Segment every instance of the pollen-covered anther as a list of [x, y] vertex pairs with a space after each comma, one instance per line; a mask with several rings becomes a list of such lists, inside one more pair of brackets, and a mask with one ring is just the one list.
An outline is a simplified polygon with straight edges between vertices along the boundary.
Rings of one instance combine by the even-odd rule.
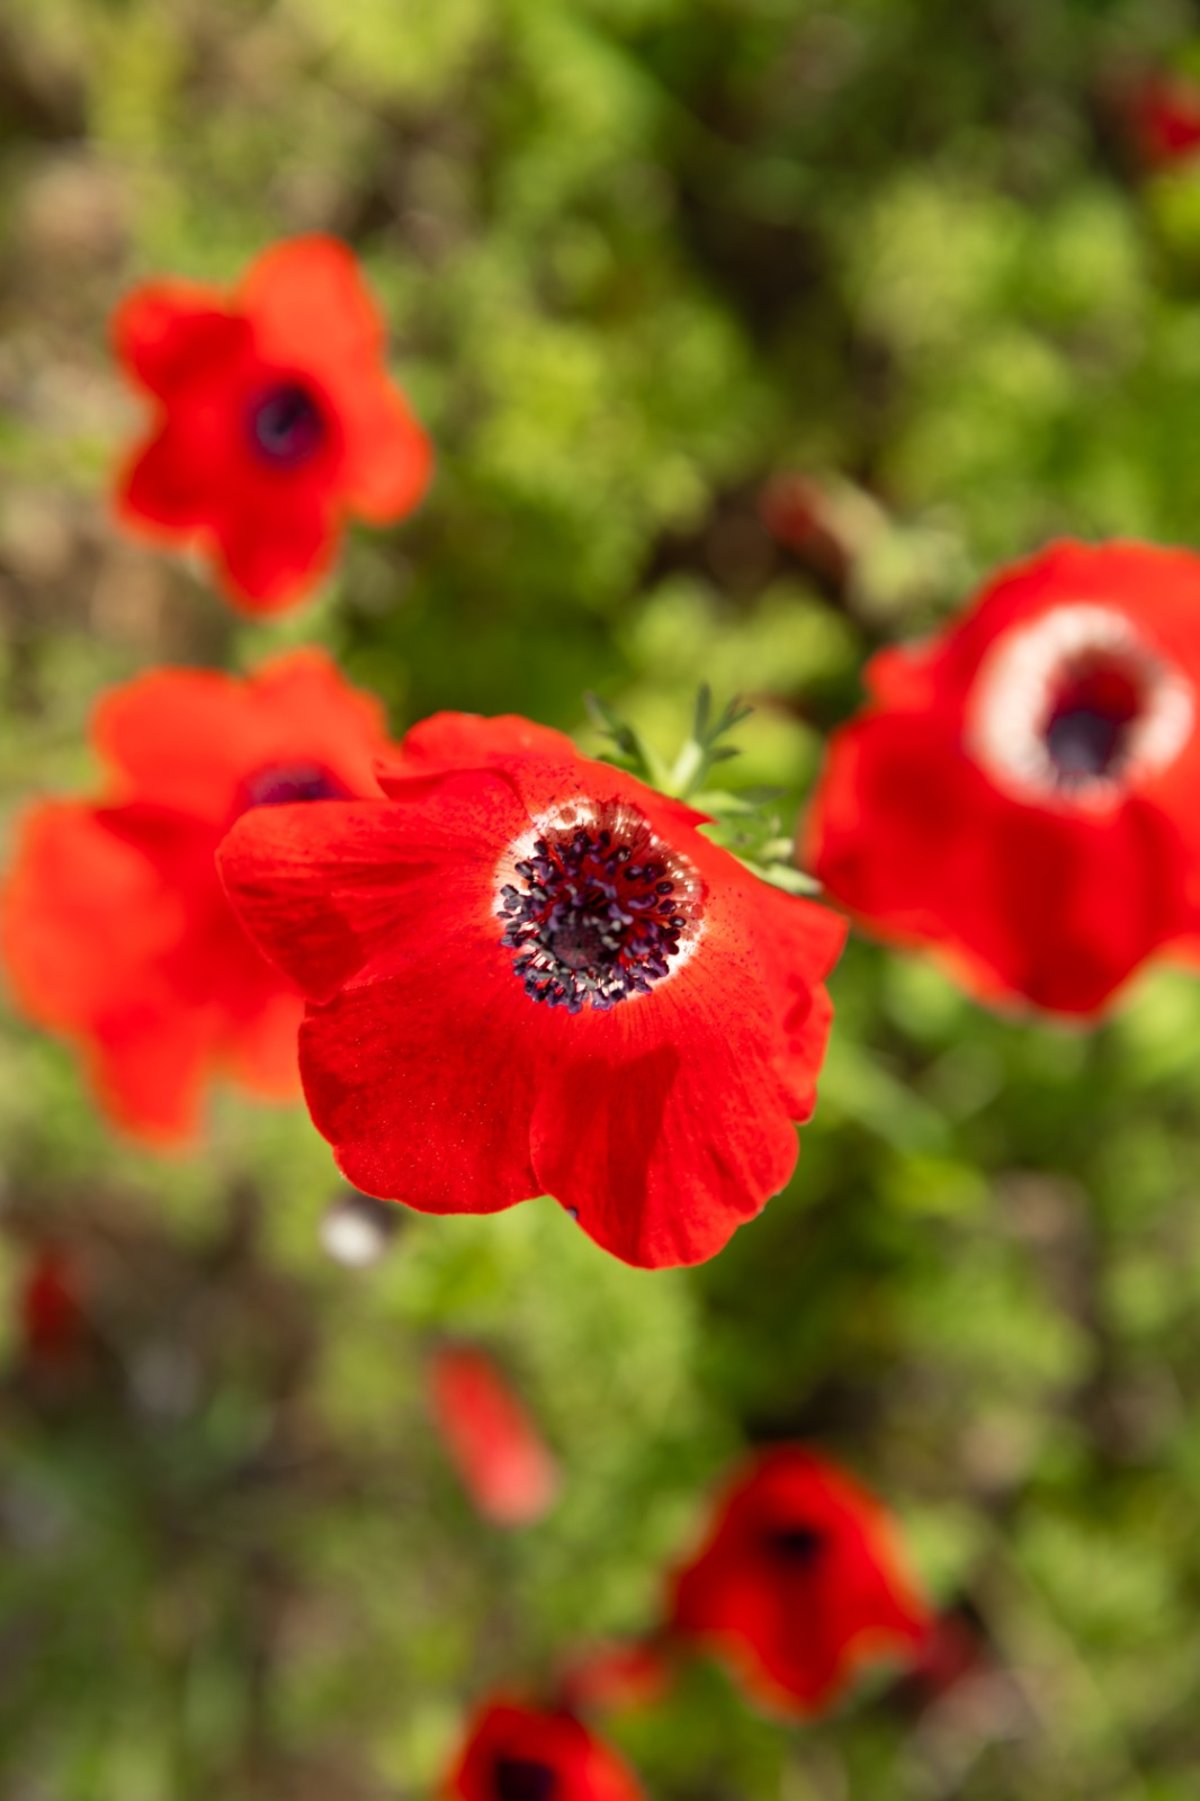
[[634, 808], [620, 802], [597, 812], [578, 804], [538, 823], [530, 837], [515, 846], [501, 865], [497, 912], [506, 925], [500, 942], [515, 953], [512, 966], [530, 998], [577, 1013], [587, 1005], [602, 1011], [650, 989], [677, 969], [694, 948], [700, 928], [701, 885], [693, 869], [659, 840], [643, 816]]
[[1171, 763], [1187, 743], [1194, 724], [1195, 704], [1191, 684], [1121, 613], [1095, 604], [1058, 607], [1028, 626], [1012, 629], [987, 656], [977, 679], [973, 716], [968, 721], [968, 749], [998, 782], [1022, 798], [1101, 812], [1117, 805], [1125, 793]]

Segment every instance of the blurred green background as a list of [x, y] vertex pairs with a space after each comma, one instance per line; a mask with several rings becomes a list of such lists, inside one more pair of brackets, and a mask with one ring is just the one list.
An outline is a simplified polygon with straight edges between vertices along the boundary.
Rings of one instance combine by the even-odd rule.
[[[83, 729], [98, 689], [160, 660], [245, 666], [286, 643], [320, 640], [405, 723], [439, 706], [524, 713], [584, 734], [583, 689], [598, 688], [666, 750], [683, 733], [698, 680], [756, 701], [731, 780], [807, 789], [825, 731], [855, 705], [864, 655], [945, 615], [984, 571], [1063, 532], [1200, 541], [1200, 163], [1147, 173], [1131, 155], [1119, 97], [1142, 70], [1200, 62], [1184, 0], [56, 0], [2, 0], [0, 30], [0, 778], [6, 807], [95, 780]], [[834, 982], [839, 1025], [796, 1183], [699, 1272], [635, 1273], [604, 1257], [547, 1201], [482, 1221], [410, 1218], [380, 1265], [356, 1274], [324, 1256], [318, 1230], [337, 1178], [307, 1119], [222, 1096], [195, 1158], [157, 1161], [111, 1139], [62, 1049], [6, 1016], [0, 1038], [0, 1282], [14, 1296], [34, 1242], [50, 1232], [74, 1247], [104, 1350], [103, 1373], [73, 1400], [42, 1395], [20, 1367], [11, 1305], [0, 1413], [0, 1794], [15, 1801], [407, 1801], [429, 1793], [472, 1702], [496, 1681], [538, 1683], [579, 1647], [646, 1628], [712, 1479], [747, 1438], [804, 1435], [846, 1459], [897, 1508], [932, 1594], [968, 1622], [980, 1651], [970, 1676], [923, 1704], [880, 1679], [830, 1719], [798, 1729], [757, 1718], [714, 1671], [696, 1670], [668, 1700], [605, 1725], [662, 1801], [1192, 1801], [1200, 1791], [1200, 988], [1184, 975], [1156, 974], [1094, 1035], [990, 1019], [927, 967], [854, 944]], [[356, 537], [317, 604], [262, 628], [239, 623], [190, 567], [118, 540], [105, 508], [113, 460], [143, 418], [107, 356], [106, 316], [133, 280], [170, 271], [229, 283], [267, 241], [318, 228], [355, 244], [392, 322], [396, 366], [440, 449], [438, 480], [420, 516], [391, 535]], [[511, 1369], [565, 1466], [565, 1494], [545, 1525], [507, 1536], [475, 1518], [427, 1424], [423, 1360], [446, 1333], [479, 1337]], [[763, 525], [763, 488], [803, 473], [828, 515], [789, 549]]]

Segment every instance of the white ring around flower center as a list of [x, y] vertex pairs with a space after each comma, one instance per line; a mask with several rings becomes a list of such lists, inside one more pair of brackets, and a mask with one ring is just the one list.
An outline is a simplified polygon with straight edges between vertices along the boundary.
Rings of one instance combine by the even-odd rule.
[[[966, 750], [996, 781], [1022, 798], [1091, 811], [1111, 810], [1131, 787], [1170, 764], [1180, 753], [1194, 728], [1195, 706], [1192, 684], [1118, 612], [1097, 604], [1082, 603], [1058, 607], [1030, 624], [1011, 628], [988, 653], [977, 675], [967, 723]], [[1063, 690], [1098, 667], [1120, 673], [1137, 693], [1136, 709], [1124, 727], [1124, 739], [1115, 768], [1068, 781], [1052, 753], [1048, 731]]]

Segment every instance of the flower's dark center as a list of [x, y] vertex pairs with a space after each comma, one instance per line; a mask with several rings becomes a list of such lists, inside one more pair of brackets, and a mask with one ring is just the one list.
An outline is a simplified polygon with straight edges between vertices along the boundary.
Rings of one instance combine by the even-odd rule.
[[327, 435], [327, 422], [321, 407], [311, 393], [299, 382], [287, 381], [267, 390], [252, 405], [250, 413], [250, 434], [253, 447], [268, 463], [280, 468], [292, 468], [309, 459], [323, 444]]
[[534, 840], [529, 854], [510, 866], [515, 880], [501, 885], [499, 913], [506, 923], [501, 943], [515, 952], [513, 967], [530, 998], [577, 1013], [588, 1005], [601, 1011], [650, 988], [669, 973], [691, 928], [696, 883], [689, 870], [655, 838], [643, 819], [626, 809], [611, 809], [604, 819], [546, 829]]
[[269, 765], [249, 776], [243, 784], [240, 811], [262, 806], [283, 805], [322, 800], [348, 798], [349, 791], [341, 780], [325, 767], [314, 763], [297, 762], [290, 764]]
[[1135, 674], [1116, 659], [1097, 659], [1068, 671], [1052, 699], [1044, 730], [1045, 747], [1059, 785], [1069, 790], [1097, 781], [1120, 776], [1128, 757], [1131, 735], [1143, 709], [1142, 687]]
[[558, 1788], [558, 1777], [553, 1769], [537, 1760], [500, 1756], [494, 1763], [492, 1783], [495, 1801], [552, 1801]]
[[825, 1550], [827, 1542], [826, 1534], [819, 1528], [807, 1524], [783, 1527], [769, 1527], [762, 1533], [762, 1540], [772, 1558], [796, 1569], [811, 1567]]
[[966, 717], [966, 746], [992, 778], [1023, 801], [1076, 811], [1105, 813], [1122, 804], [1127, 793], [1173, 763], [1195, 732], [1195, 696], [1189, 679], [1119, 611], [1086, 601], [1056, 607], [1002, 634], [982, 661]]

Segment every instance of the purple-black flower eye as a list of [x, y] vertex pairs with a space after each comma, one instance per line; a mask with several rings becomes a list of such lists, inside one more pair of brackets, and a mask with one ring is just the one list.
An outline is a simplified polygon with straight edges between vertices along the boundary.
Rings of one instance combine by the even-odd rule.
[[291, 468], [309, 459], [325, 442], [328, 432], [327, 422], [320, 406], [309, 390], [298, 382], [285, 382], [266, 391], [254, 403], [250, 412], [250, 434], [253, 447], [269, 464], [282, 468]]
[[243, 784], [241, 810], [259, 807], [348, 798], [349, 791], [339, 778], [326, 768], [314, 763], [297, 762], [292, 764], [269, 765], [249, 776]]
[[493, 1775], [494, 1801], [553, 1801], [558, 1785], [558, 1779], [554, 1770], [539, 1761], [503, 1756], [496, 1760]]
[[809, 1568], [816, 1562], [827, 1545], [826, 1535], [821, 1529], [808, 1525], [767, 1528], [762, 1535], [763, 1541], [771, 1556], [793, 1568]]
[[682, 859], [660, 843], [640, 816], [619, 807], [585, 822], [573, 811], [573, 823], [557, 829], [548, 824], [507, 871], [515, 878], [500, 885], [498, 912], [506, 924], [501, 943], [515, 952], [513, 967], [530, 999], [579, 1014], [586, 1006], [601, 1012], [650, 988], [671, 973], [693, 942], [698, 884]]
[[1045, 748], [1061, 785], [1068, 790], [1082, 783], [1120, 774], [1132, 730], [1142, 711], [1142, 695], [1137, 678], [1115, 661], [1108, 665], [1099, 660], [1092, 666], [1068, 673], [1055, 697], [1044, 731]]

